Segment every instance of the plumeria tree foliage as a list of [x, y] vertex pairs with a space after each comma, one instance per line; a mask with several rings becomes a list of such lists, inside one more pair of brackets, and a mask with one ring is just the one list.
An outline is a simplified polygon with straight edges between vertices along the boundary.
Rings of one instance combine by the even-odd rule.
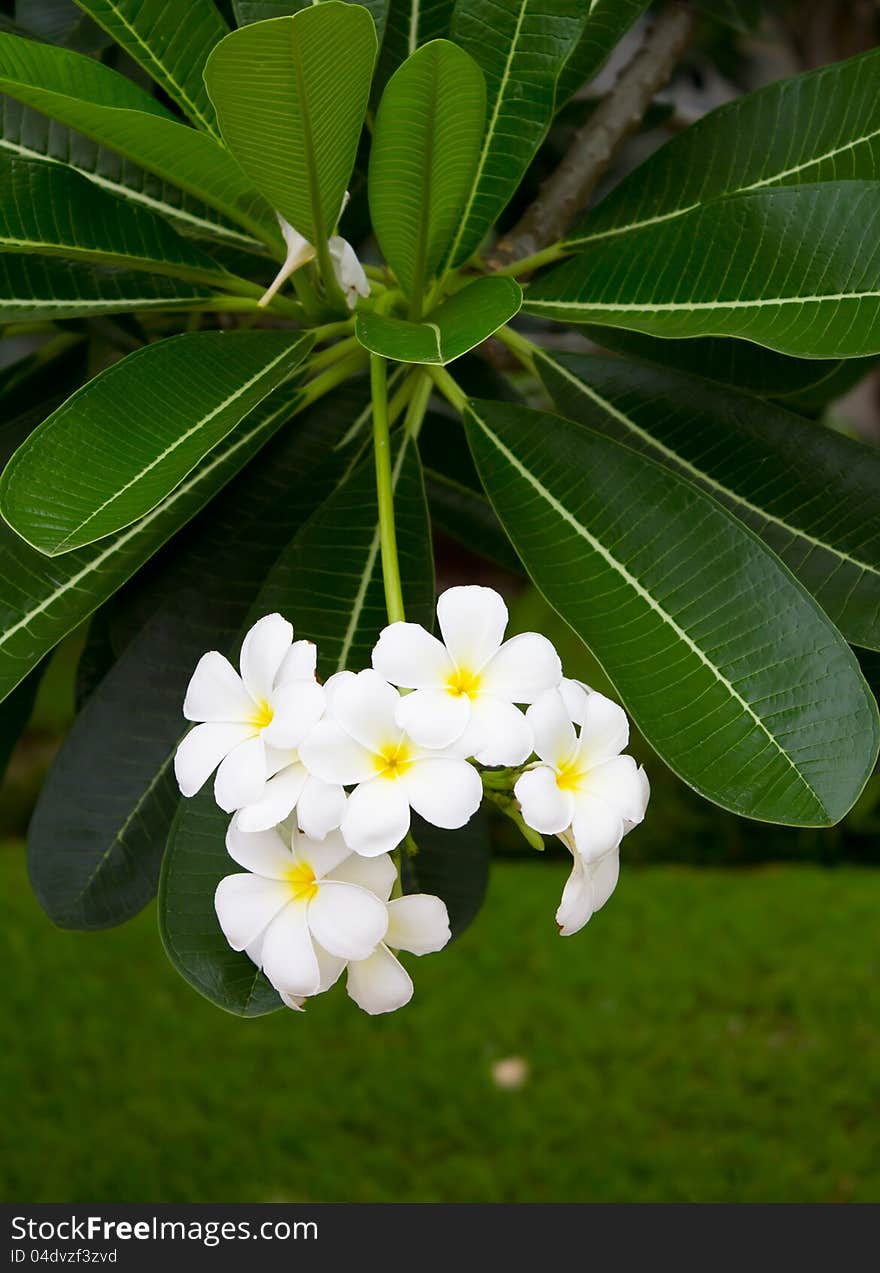
[[[814, 418], [880, 351], [880, 49], [737, 98], [681, 132], [597, 201], [592, 194], [609, 160], [645, 114], [707, 11], [739, 21], [752, 4], [648, 6], [645, 0], [322, 0], [188, 0], [185, 13], [161, 0], [81, 0], [46, 13], [23, 0], [0, 30], [0, 318], [9, 336], [41, 335], [37, 350], [1, 373], [0, 666], [4, 756], [22, 729], [52, 647], [90, 618], [78, 679], [78, 716], [46, 782], [30, 831], [29, 870], [39, 901], [58, 925], [95, 930], [128, 920], [158, 892], [162, 939], [171, 961], [202, 995], [242, 1016], [302, 1005], [345, 975], [350, 996], [369, 1013], [401, 1007], [413, 985], [396, 952], [436, 952], [479, 911], [488, 865], [487, 803], [513, 820], [533, 849], [557, 835], [573, 857], [556, 920], [563, 936], [577, 932], [615, 889], [622, 838], [646, 816], [649, 779], [627, 751], [628, 719], [619, 703], [567, 677], [554, 647], [537, 632], [510, 636], [502, 597], [470, 583], [435, 594], [431, 522], [534, 585], [596, 656], [642, 736], [674, 772], [709, 801], [752, 820], [828, 827], [853, 807], [878, 757], [878, 712], [853, 649], [880, 651], [880, 458]], [[572, 99], [637, 22], [643, 43], [600, 103]], [[533, 174], [564, 114], [578, 123], [567, 152], [539, 190]]]

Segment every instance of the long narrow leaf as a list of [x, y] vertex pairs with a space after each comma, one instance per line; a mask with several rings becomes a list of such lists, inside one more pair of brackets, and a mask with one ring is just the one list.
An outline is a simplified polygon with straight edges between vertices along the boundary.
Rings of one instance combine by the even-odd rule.
[[87, 264], [33, 256], [16, 256], [0, 253], [0, 322], [51, 320], [128, 312], [135, 310], [168, 310], [206, 307], [217, 294], [212, 289], [171, 278], [152, 277], [147, 274], [97, 268]]

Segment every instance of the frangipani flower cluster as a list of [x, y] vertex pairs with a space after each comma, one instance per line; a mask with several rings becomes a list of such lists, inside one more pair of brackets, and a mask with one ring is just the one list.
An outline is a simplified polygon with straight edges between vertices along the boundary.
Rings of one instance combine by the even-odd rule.
[[503, 599], [489, 588], [470, 586], [448, 589], [437, 601], [438, 638], [416, 623], [394, 622], [380, 634], [368, 669], [340, 672], [319, 683], [315, 645], [295, 638], [292, 625], [279, 614], [266, 615], [249, 630], [241, 649], [238, 672], [219, 651], [206, 652], [196, 667], [184, 700], [184, 716], [195, 724], [178, 747], [174, 767], [182, 794], [192, 796], [214, 775], [214, 800], [231, 818], [225, 846], [232, 862], [245, 869], [223, 878], [214, 897], [218, 919], [230, 946], [249, 955], [292, 1009], [332, 987], [345, 971], [348, 994], [368, 1013], [400, 1008], [412, 995], [412, 981], [394, 951], [420, 955], [440, 950], [451, 937], [444, 901], [429, 895], [402, 896], [395, 854], [407, 848], [412, 813], [446, 831], [461, 828], [474, 816], [486, 792], [535, 832], [557, 835], [573, 855], [573, 868], [555, 918], [563, 936], [579, 931], [617, 885], [620, 840], [644, 818], [650, 790], [643, 770], [626, 754], [628, 723], [620, 706], [563, 675], [558, 653], [545, 637], [531, 632], [504, 639], [509, 617]]

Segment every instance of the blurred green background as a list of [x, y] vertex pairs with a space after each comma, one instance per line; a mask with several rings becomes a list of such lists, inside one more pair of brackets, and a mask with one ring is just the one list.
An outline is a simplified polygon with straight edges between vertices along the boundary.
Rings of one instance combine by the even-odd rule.
[[[410, 962], [417, 989], [412, 1004], [388, 1018], [368, 1019], [337, 988], [299, 1016], [286, 1011], [248, 1022], [224, 1015], [182, 982], [163, 956], [152, 907], [123, 929], [93, 934], [59, 932], [41, 912], [28, 886], [22, 837], [37, 788], [71, 711], [80, 634], [56, 654], [0, 795], [0, 868], [8, 915], [1, 936], [7, 991], [0, 1041], [0, 1081], [7, 1096], [2, 1196], [7, 1201], [335, 1201], [876, 1200], [880, 1195], [880, 972], [876, 939], [880, 892], [875, 788], [842, 827], [824, 833], [765, 827], [726, 816], [685, 790], [636, 738], [632, 751], [648, 765], [655, 791], [647, 820], [624, 844], [622, 880], [610, 904], [575, 938], [559, 939], [553, 918], [567, 870], [564, 856], [523, 849], [509, 824], [496, 827], [497, 851], [487, 903], [472, 928], [445, 953]], [[560, 645], [567, 670], [601, 685], [601, 674], [531, 592], [514, 603], [515, 626], [545, 629]]]

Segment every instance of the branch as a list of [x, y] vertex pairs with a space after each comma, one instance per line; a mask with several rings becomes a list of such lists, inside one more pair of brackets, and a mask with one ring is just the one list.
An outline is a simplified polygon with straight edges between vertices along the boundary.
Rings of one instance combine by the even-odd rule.
[[692, 36], [695, 26], [694, 15], [678, 3], [673, 3], [659, 15], [649, 31], [641, 48], [623, 70], [616, 84], [575, 136], [567, 154], [515, 227], [496, 247], [491, 261], [496, 267], [530, 256], [562, 238], [575, 220], [623, 141], [638, 126], [653, 98], [668, 80]]

